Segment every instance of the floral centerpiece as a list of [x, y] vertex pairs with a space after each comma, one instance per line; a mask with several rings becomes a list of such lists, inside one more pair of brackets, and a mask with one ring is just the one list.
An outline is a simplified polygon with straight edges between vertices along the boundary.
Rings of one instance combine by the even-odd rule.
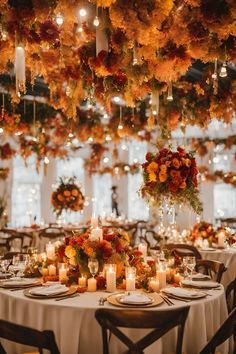
[[212, 224], [204, 221], [198, 222], [200, 223], [195, 224], [190, 234], [189, 238], [193, 243], [197, 243], [198, 240], [207, 240], [209, 243], [210, 244], [217, 241], [216, 237], [216, 233], [214, 229]]
[[62, 210], [64, 210], [79, 211], [83, 209], [84, 205], [84, 197], [79, 187], [75, 182], [75, 177], [67, 179], [60, 178], [60, 183], [58, 187], [52, 194], [51, 198], [51, 202], [54, 208], [54, 210], [59, 216], [62, 212]]
[[88, 229], [87, 231], [77, 234], [70, 238], [66, 238], [65, 256], [70, 264], [74, 266], [78, 266], [81, 274], [89, 274], [88, 265], [88, 258], [94, 258], [98, 259], [99, 263], [99, 269], [101, 272], [105, 263], [115, 263], [117, 266], [117, 279], [122, 279], [126, 265], [128, 265], [128, 257], [127, 253], [129, 248], [129, 237], [127, 233], [121, 229], [103, 227], [103, 239], [95, 240], [90, 238], [91, 232], [92, 231]]
[[199, 199], [199, 194], [197, 178], [198, 172], [195, 159], [193, 153], [187, 153], [183, 148], [178, 147], [176, 152], [174, 152], [169, 149], [165, 148], [159, 151], [157, 154], [147, 153], [146, 158], [146, 162], [142, 165], [144, 182], [141, 188], [141, 194], [150, 204], [154, 205], [161, 206], [164, 200], [169, 199], [170, 203], [189, 204], [195, 212], [200, 213], [202, 210], [202, 205]]

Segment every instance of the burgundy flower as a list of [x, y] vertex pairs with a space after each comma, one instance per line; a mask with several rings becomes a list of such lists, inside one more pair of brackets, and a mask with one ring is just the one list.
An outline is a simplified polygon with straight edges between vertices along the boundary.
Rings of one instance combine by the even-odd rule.
[[30, 43], [40, 43], [41, 41], [41, 39], [38, 33], [33, 30], [30, 30], [28, 34], [27, 38]]
[[117, 29], [114, 33], [113, 31], [112, 38], [112, 42], [117, 45], [121, 46], [124, 43], [125, 39], [125, 35], [122, 31], [118, 29], [118, 31]]
[[57, 27], [55, 23], [54, 22], [50, 20], [46, 20], [45, 22], [40, 25], [40, 36], [42, 40], [47, 41], [54, 41], [58, 39], [59, 38], [59, 34], [60, 32]]
[[[146, 155], [146, 160], [150, 162], [152, 159], [152, 155], [149, 151]], [[144, 165], [144, 164], [143, 163], [143, 165]]]
[[117, 74], [113, 75], [113, 79], [116, 85], [120, 86], [124, 86], [126, 85], [128, 80], [126, 74], [121, 71], [120, 70]]

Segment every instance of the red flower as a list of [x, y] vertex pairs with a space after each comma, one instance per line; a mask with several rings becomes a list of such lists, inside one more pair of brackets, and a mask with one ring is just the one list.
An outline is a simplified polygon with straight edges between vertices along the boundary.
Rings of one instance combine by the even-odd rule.
[[112, 42], [117, 45], [121, 46], [124, 43], [125, 39], [125, 35], [122, 31], [118, 29], [118, 31], [117, 29], [114, 33], [113, 31], [112, 38]]
[[[149, 151], [146, 155], [146, 159], [148, 162], [152, 161], [153, 156]], [[144, 163], [142, 166], [145, 165]], [[147, 163], [146, 166], [148, 165]]]
[[98, 276], [96, 277], [97, 283], [97, 288], [100, 289], [105, 289], [106, 283], [106, 279], [102, 276]]
[[117, 74], [113, 75], [113, 79], [116, 85], [120, 86], [124, 86], [126, 85], [128, 80], [126, 74], [121, 71], [120, 70]]
[[42, 40], [47, 41], [54, 41], [58, 39], [59, 38], [59, 34], [60, 32], [57, 27], [55, 23], [50, 20], [48, 20], [46, 21], [40, 25], [40, 36]]
[[98, 246], [98, 248], [102, 253], [104, 256], [104, 258], [109, 258], [112, 254], [113, 251], [110, 242], [107, 241], [103, 239], [104, 240], [101, 240]]
[[110, 234], [105, 234], [103, 235], [103, 239], [109, 241], [109, 242], [113, 241], [116, 237], [117, 236], [113, 233], [108, 233]]

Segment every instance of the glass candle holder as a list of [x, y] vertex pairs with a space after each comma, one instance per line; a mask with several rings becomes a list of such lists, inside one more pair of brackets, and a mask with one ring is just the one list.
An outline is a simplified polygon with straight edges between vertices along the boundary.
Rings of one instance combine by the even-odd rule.
[[154, 292], [158, 292], [160, 290], [160, 286], [159, 281], [156, 277], [150, 277], [148, 282], [148, 286], [150, 290]]
[[134, 267], [126, 267], [125, 271], [126, 275], [126, 290], [129, 291], [135, 291], [136, 272], [136, 268]]
[[116, 290], [116, 264], [108, 264], [106, 267], [106, 290], [109, 292], [115, 292]]

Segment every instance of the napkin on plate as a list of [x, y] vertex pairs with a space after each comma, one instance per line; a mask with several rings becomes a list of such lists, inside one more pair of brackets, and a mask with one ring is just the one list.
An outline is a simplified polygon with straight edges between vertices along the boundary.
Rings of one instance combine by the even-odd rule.
[[36, 280], [31, 278], [20, 278], [14, 277], [16, 278], [12, 278], [8, 280], [2, 281], [1, 284], [3, 284], [4, 286], [8, 285], [6, 286], [22, 286], [31, 285], [35, 284]]
[[130, 293], [132, 294], [125, 295], [120, 298], [120, 300], [122, 303], [133, 304], [137, 303], [138, 304], [142, 304], [140, 303], [146, 304], [151, 302], [152, 301], [149, 297], [144, 294], [138, 293]]
[[215, 288], [219, 287], [220, 284], [216, 282], [212, 281], [198, 281], [194, 280], [194, 281], [185, 279], [187, 280], [182, 280], [182, 282], [181, 282], [183, 286], [193, 287], [200, 288]]
[[162, 289], [163, 292], [169, 295], [178, 296], [176, 297], [192, 298], [200, 296], [198, 291], [190, 290], [192, 291], [181, 288], [175, 288], [169, 287], [171, 288], [166, 288]]
[[30, 290], [30, 293], [33, 295], [41, 295], [45, 296], [56, 295], [64, 293], [68, 291], [68, 288], [64, 285], [59, 284], [55, 284], [55, 285], [48, 286], [44, 286], [36, 288]]
[[211, 277], [205, 274], [199, 273], [195, 274], [194, 274], [192, 278], [193, 281], [204, 281], [211, 280]]

